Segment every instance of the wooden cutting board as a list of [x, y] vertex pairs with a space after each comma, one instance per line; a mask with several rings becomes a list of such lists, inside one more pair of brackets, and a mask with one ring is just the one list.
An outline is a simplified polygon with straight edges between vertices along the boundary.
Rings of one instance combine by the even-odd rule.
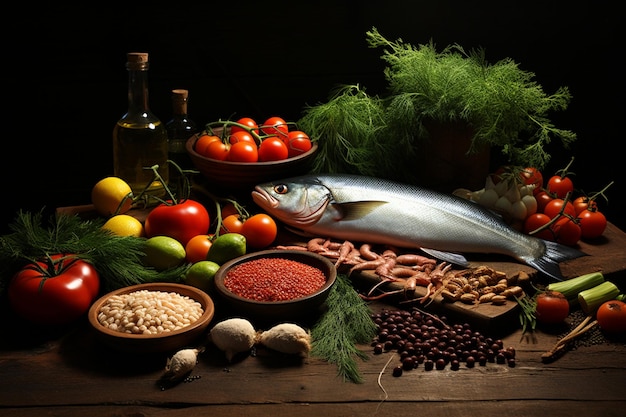
[[[458, 322], [466, 322], [478, 330], [492, 333], [507, 333], [518, 326], [520, 308], [516, 301], [508, 301], [503, 305], [495, 305], [487, 303], [469, 305], [458, 301], [453, 303], [444, 300], [441, 296], [435, 297], [430, 304], [423, 304], [418, 299], [426, 294], [426, 288], [418, 286], [413, 296], [409, 298], [402, 292], [384, 298], [391, 305], [407, 307], [415, 306], [440, 315], [444, 315]], [[577, 248], [588, 255], [560, 264], [564, 278], [573, 278], [587, 273], [599, 271], [609, 280], [613, 282], [624, 292], [626, 291], [626, 233], [609, 223], [602, 237], [592, 242], [580, 242]], [[471, 267], [486, 266], [505, 273], [509, 277], [515, 276], [521, 272], [526, 274], [534, 281], [539, 281], [538, 271], [533, 268], [517, 262], [507, 257], [495, 255], [471, 255], [467, 255]], [[372, 269], [353, 273], [350, 276], [355, 286], [365, 293], [381, 280]], [[384, 286], [385, 291], [403, 290], [402, 283], [390, 282]], [[301, 238], [284, 234], [280, 239], [284, 242], [296, 242]]]

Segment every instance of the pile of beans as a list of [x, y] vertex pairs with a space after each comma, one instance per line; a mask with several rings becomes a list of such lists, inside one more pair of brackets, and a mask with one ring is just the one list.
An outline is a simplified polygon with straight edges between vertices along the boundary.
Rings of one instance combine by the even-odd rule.
[[174, 331], [188, 326], [198, 320], [203, 315], [203, 309], [200, 303], [186, 296], [173, 292], [140, 290], [129, 293], [110, 296], [102, 305], [98, 314], [98, 321], [101, 325], [110, 329], [124, 333], [141, 334], [157, 334]]
[[476, 365], [485, 366], [489, 363], [506, 364], [510, 367], [515, 367], [515, 351], [512, 347], [504, 348], [502, 340], [495, 340], [471, 329], [469, 324], [461, 324], [447, 325], [445, 317], [440, 318], [435, 315], [426, 314], [414, 308], [410, 310], [386, 310], [372, 315], [372, 319], [378, 327], [377, 335], [372, 342], [375, 355], [390, 351], [398, 351], [401, 363], [393, 369], [393, 376], [399, 377], [406, 371], [415, 369], [422, 365], [425, 371], [449, 369], [455, 371], [460, 369], [462, 363], [468, 368], [472, 368]]
[[259, 258], [237, 265], [227, 272], [224, 281], [225, 287], [235, 294], [251, 300], [268, 302], [273, 301], [285, 301], [303, 297], [312, 294], [321, 288], [326, 283], [326, 278], [322, 270], [313, 266], [292, 260], [280, 258]]

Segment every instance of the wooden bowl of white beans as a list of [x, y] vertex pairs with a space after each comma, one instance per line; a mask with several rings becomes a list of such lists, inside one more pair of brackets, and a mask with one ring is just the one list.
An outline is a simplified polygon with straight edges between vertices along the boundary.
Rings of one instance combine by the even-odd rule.
[[143, 353], [166, 352], [174, 351], [187, 347], [193, 347], [194, 342], [198, 342], [213, 318], [215, 310], [213, 301], [208, 294], [194, 287], [182, 284], [170, 283], [147, 283], [122, 288], [106, 294], [93, 303], [88, 313], [89, 322], [103, 342], [113, 348], [128, 352]]

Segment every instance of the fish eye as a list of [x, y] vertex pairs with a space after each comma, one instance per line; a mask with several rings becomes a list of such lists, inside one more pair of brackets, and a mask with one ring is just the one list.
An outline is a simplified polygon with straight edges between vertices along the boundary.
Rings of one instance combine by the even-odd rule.
[[288, 188], [287, 185], [283, 184], [279, 184], [275, 186], [274, 187], [274, 191], [278, 194], [285, 194], [288, 192]]

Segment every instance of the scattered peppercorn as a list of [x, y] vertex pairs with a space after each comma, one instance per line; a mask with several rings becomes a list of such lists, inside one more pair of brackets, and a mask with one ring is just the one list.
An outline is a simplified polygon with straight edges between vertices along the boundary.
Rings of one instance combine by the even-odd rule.
[[465, 363], [467, 368], [474, 368], [477, 362], [480, 366], [485, 366], [489, 363], [508, 364], [509, 368], [515, 366], [515, 349], [511, 347], [504, 348], [502, 340], [489, 337], [471, 329], [470, 324], [447, 324], [446, 318], [423, 312], [415, 307], [410, 310], [383, 310], [379, 313], [372, 314], [372, 320], [377, 326], [378, 332], [371, 344], [375, 354], [395, 350], [399, 354], [401, 363], [394, 370], [394, 377], [403, 375], [398, 369], [405, 372], [417, 368], [423, 363], [425, 371], [440, 370], [445, 370], [449, 363], [451, 371], [459, 371], [461, 363]]

